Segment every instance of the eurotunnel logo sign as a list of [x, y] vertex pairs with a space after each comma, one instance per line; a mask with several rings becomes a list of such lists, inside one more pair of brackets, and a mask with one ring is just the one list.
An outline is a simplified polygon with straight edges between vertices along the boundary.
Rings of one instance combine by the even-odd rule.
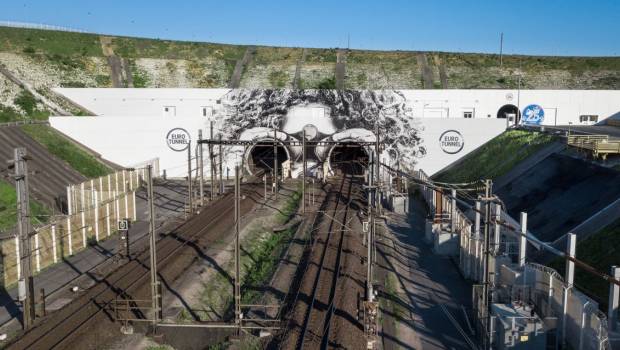
[[454, 130], [448, 130], [441, 134], [439, 140], [441, 149], [448, 154], [455, 154], [459, 152], [463, 149], [464, 145], [464, 140], [462, 135], [458, 131]]
[[540, 106], [536, 104], [531, 104], [524, 108], [522, 115], [521, 120], [523, 124], [536, 125], [541, 125], [544, 120], [544, 109]]
[[188, 132], [184, 129], [180, 128], [174, 128], [168, 132], [166, 138], [166, 142], [169, 148], [174, 151], [179, 152], [186, 150], [189, 146], [190, 140], [190, 136]]

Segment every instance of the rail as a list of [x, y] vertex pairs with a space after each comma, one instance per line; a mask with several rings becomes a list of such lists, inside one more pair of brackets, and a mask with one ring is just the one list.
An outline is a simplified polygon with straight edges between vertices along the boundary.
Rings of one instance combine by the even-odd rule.
[[[92, 322], [95, 317], [103, 312], [110, 310], [118, 296], [123, 296], [149, 276], [148, 261], [148, 249], [144, 249], [133, 259], [114, 275], [109, 277], [89, 290], [86, 295], [70, 304], [66, 309], [53, 320], [48, 319], [44, 324], [29, 331], [9, 346], [13, 348], [59, 348], [70, 339], [72, 335], [78, 333]], [[220, 213], [210, 217], [209, 221], [205, 224], [204, 220], [198, 220], [180, 225], [179, 229], [185, 226], [185, 232], [192, 232], [186, 236], [164, 238], [157, 247], [158, 265], [164, 264], [170, 259], [178, 255], [179, 250], [194, 243], [195, 239], [214, 226], [223, 217], [229, 216], [232, 209], [230, 203], [233, 197], [228, 197], [229, 200], [222, 200], [217, 202], [211, 213]], [[96, 307], [92, 307], [94, 302]]]
[[[346, 222], [346, 217], [348, 213], [349, 205], [347, 204], [344, 214], [345, 220], [339, 222], [333, 218], [338, 212], [338, 207], [341, 201], [343, 190], [348, 176], [343, 176], [335, 206], [333, 210], [335, 215], [331, 216], [327, 215], [326, 217], [331, 219], [330, 229], [327, 234], [320, 260], [317, 274], [314, 279], [310, 305], [308, 307], [303, 323], [300, 336], [298, 340], [296, 348], [303, 349], [307, 336], [307, 332], [310, 327], [311, 319], [315, 307], [314, 306], [317, 299], [318, 286], [321, 280], [327, 254], [329, 249], [329, 245], [335, 230], [332, 229], [333, 224], [337, 223], [340, 228], [339, 230], [341, 234], [337, 252], [336, 261], [333, 271], [333, 276], [330, 290], [331, 290], [327, 309], [323, 324], [323, 330], [321, 336], [320, 348], [325, 349], [328, 347], [331, 324], [331, 320], [335, 310], [334, 304], [337, 284], [340, 273], [341, 254], [342, 255], [345, 226], [342, 222]], [[346, 198], [350, 198], [352, 187], [352, 179], [350, 179]]]

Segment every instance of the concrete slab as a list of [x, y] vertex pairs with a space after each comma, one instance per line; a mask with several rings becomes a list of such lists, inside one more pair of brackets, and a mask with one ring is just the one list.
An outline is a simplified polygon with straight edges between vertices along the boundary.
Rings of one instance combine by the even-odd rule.
[[616, 200], [620, 197], [620, 172], [612, 169], [599, 166], [584, 160], [558, 154], [553, 154], [526, 171], [517, 178], [502, 187], [497, 193], [507, 206], [509, 214], [513, 217], [518, 217], [521, 211], [528, 212], [528, 229], [543, 241], [553, 241], [592, 216]]

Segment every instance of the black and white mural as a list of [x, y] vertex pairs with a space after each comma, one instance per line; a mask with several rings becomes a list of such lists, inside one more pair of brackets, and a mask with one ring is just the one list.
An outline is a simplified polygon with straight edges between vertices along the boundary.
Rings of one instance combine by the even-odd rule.
[[[404, 95], [396, 90], [373, 91], [301, 90], [240, 89], [231, 91], [220, 100], [221, 106], [215, 112], [215, 118], [224, 139], [265, 140], [273, 140], [273, 129], [277, 130], [276, 138], [300, 140], [304, 128], [308, 140], [326, 140], [348, 142], [375, 140], [375, 131], [378, 130], [381, 142], [385, 147], [381, 155], [382, 160], [405, 167], [413, 168], [418, 159], [426, 155], [426, 148], [421, 134], [423, 127], [419, 121], [413, 118], [411, 110]], [[309, 158], [310, 163], [328, 159], [329, 149], [316, 148]], [[296, 150], [287, 148], [286, 154], [292, 161], [292, 168], [297, 163]]]

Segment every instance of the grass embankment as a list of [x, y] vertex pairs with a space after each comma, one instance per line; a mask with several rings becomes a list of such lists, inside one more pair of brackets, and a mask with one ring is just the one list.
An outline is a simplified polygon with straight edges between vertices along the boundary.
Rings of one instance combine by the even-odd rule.
[[[251, 228], [246, 237], [241, 243], [241, 267], [242, 303], [246, 304], [256, 302], [264, 294], [262, 286], [267, 283], [277, 268], [280, 259], [290, 240], [294, 234], [297, 226], [293, 225], [287, 229], [279, 232], [272, 232], [272, 228], [265, 225], [258, 225]], [[202, 320], [209, 320], [212, 312], [221, 317], [228, 318], [232, 316], [233, 306], [232, 279], [234, 268], [234, 261], [232, 257], [223, 268], [226, 273], [220, 272], [204, 284], [204, 289], [201, 294], [201, 305], [195, 309], [212, 311], [199, 311], [195, 314]], [[270, 224], [277, 226], [287, 223], [296, 212], [300, 202], [301, 192], [294, 192], [282, 208], [278, 211]], [[180, 316], [181, 320], [187, 321], [193, 319], [185, 309]]]
[[[577, 244], [576, 257], [600, 271], [609, 274], [611, 265], [620, 266], [620, 220], [617, 220], [592, 236]], [[575, 284], [580, 290], [584, 291], [598, 301], [602, 310], [607, 310], [607, 305], [609, 289], [609, 283], [605, 281], [601, 278], [593, 275], [576, 267], [575, 272]], [[565, 260], [558, 258], [548, 265], [564, 275], [565, 271]]]
[[520, 130], [511, 130], [505, 132], [494, 138], [476, 150], [466, 156], [462, 161], [451, 168], [434, 176], [434, 180], [445, 182], [454, 182], [454, 183], [475, 181], [481, 179], [495, 179], [507, 173], [516, 165], [555, 140], [553, 136], [537, 132], [532, 132]]
[[51, 153], [57, 157], [65, 161], [73, 168], [88, 178], [93, 178], [105, 175], [109, 173], [110, 169], [96, 159], [96, 158], [66, 139], [52, 128], [46, 125], [23, 125], [22, 130], [35, 140], [43, 145]]
[[38, 108], [36, 98], [29, 92], [22, 89], [18, 95], [13, 100], [14, 105], [18, 106], [21, 111], [9, 106], [0, 105], [0, 123], [8, 122], [32, 120], [47, 120], [50, 114], [50, 112], [46, 110], [42, 110]]
[[[441, 87], [440, 77], [442, 73], [446, 77], [449, 88], [461, 88], [514, 89], [520, 84], [522, 88], [539, 89], [620, 89], [620, 57], [571, 57], [504, 55], [502, 66], [497, 54], [405, 51], [346, 50], [347, 75], [344, 86], [353, 89], [381, 89], [386, 88], [405, 89], [422, 88], [421, 68], [418, 63], [418, 56], [424, 54], [426, 64], [432, 73], [433, 87]], [[98, 34], [93, 34], [0, 27], [0, 51], [29, 56], [42, 62], [49, 63], [66, 72], [80, 71], [95, 75], [96, 81], [89, 83], [80, 80], [80, 75], [73, 75], [61, 85], [75, 87], [94, 84], [100, 87], [109, 87], [110, 81], [109, 76], [90, 69], [90, 58], [104, 57]], [[237, 61], [242, 58], [248, 46], [112, 36], [112, 47], [116, 55], [134, 62], [139, 59], [148, 58], [171, 60], [185, 60], [197, 87], [226, 87]], [[243, 71], [242, 86], [269, 88], [285, 87], [292, 82], [294, 67], [301, 54], [301, 48], [258, 46], [254, 62]], [[330, 81], [337, 56], [337, 48], [308, 48], [302, 70], [303, 87], [332, 86]], [[162, 82], [151, 81], [147, 87], [155, 87]], [[190, 87], [186, 85], [169, 87]], [[162, 65], [161, 70], [169, 69]]]
[[[17, 195], [14, 186], [4, 180], [0, 180], [0, 231], [4, 231], [15, 227], [17, 223]], [[46, 207], [30, 198], [30, 203], [31, 223], [34, 225], [47, 222], [50, 212]]]

